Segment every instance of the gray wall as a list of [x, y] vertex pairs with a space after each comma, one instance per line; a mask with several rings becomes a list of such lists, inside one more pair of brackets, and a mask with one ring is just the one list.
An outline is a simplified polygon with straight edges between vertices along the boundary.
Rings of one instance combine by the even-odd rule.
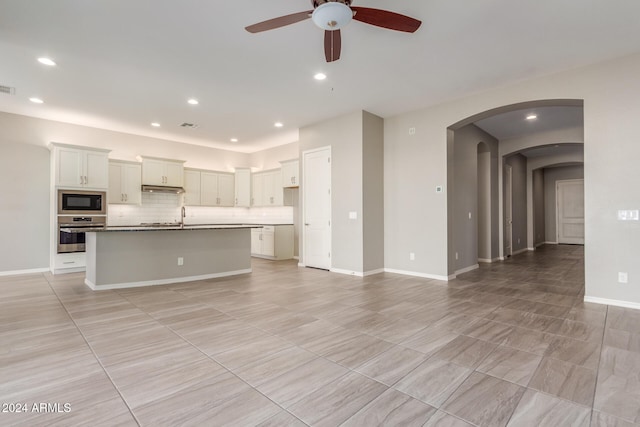
[[512, 167], [512, 217], [513, 221], [512, 234], [512, 250], [515, 252], [527, 248], [527, 158], [520, 154], [517, 154], [505, 157], [505, 163]]
[[[301, 159], [304, 151], [327, 146], [331, 146], [332, 202], [332, 257], [331, 262], [332, 268], [356, 272], [362, 272], [363, 260], [363, 230], [362, 223], [363, 177], [362, 168], [363, 114], [361, 110], [330, 120], [301, 128], [299, 146]], [[358, 212], [358, 220], [349, 220], [349, 214], [352, 211]], [[302, 261], [304, 257], [302, 239], [299, 248]], [[302, 195], [304, 191], [302, 178], [300, 204], [304, 204]]]
[[533, 208], [534, 247], [539, 245], [545, 242], [546, 225], [545, 212], [545, 184], [544, 169], [537, 169], [532, 172]]
[[553, 167], [544, 169], [544, 192], [545, 208], [544, 212], [545, 224], [545, 242], [557, 243], [556, 226], [556, 183], [558, 180], [579, 179], [584, 179], [584, 166], [580, 165], [573, 166]]
[[31, 145], [19, 140], [9, 140], [4, 132], [0, 139], [0, 174], [3, 184], [0, 189], [0, 234], [2, 242], [0, 246], [0, 272], [49, 268], [50, 219], [49, 213], [50, 199], [49, 187], [50, 175], [50, 163], [49, 150], [41, 146]]
[[[449, 273], [476, 265], [479, 257], [478, 250], [478, 237], [481, 233], [491, 244], [492, 234], [498, 230], [492, 230], [490, 225], [492, 207], [497, 216], [497, 191], [492, 196], [492, 188], [491, 181], [497, 182], [497, 170], [491, 170], [492, 158], [497, 159], [498, 147], [498, 141], [492, 136], [474, 125], [468, 125], [455, 131], [453, 135], [454, 142], [453, 187], [449, 184], [449, 191], [453, 193], [453, 205], [450, 209], [451, 214], [449, 219], [453, 220], [454, 248], [454, 258], [457, 251], [458, 258], [455, 264], [455, 270]], [[485, 200], [480, 204], [478, 198], [478, 145], [482, 141], [486, 154], [486, 160], [489, 166], [488, 189]], [[480, 258], [491, 259], [491, 249]], [[478, 215], [478, 205], [482, 205], [484, 215]], [[482, 232], [479, 231], [479, 218], [483, 221]]]
[[[447, 129], [464, 120], [489, 114], [493, 109], [540, 100], [553, 100], [558, 106], [564, 100], [584, 100], [585, 228], [586, 296], [591, 299], [627, 301], [640, 305], [640, 264], [636, 261], [640, 256], [640, 223], [617, 221], [616, 214], [617, 209], [638, 209], [640, 197], [640, 170], [636, 164], [640, 154], [640, 127], [636, 125], [640, 111], [640, 79], [640, 53], [626, 57], [514, 83], [509, 83], [468, 96], [385, 119], [385, 263], [388, 269], [407, 270], [427, 276], [446, 276], [448, 265], [447, 249], [448, 244], [446, 194], [433, 192], [436, 185], [443, 185], [447, 178]], [[617, 284], [618, 271], [629, 273], [629, 284], [624, 286]], [[415, 262], [409, 263], [405, 257], [410, 248], [419, 249]], [[415, 135], [408, 135], [409, 128], [415, 128]]]
[[[384, 267], [384, 202], [383, 119], [364, 111], [358, 111], [323, 122], [301, 128], [299, 145], [301, 158], [304, 151], [331, 145], [332, 215], [332, 250], [331, 269], [360, 274]], [[301, 234], [300, 251], [301, 260], [304, 260], [302, 237]], [[349, 219], [349, 212], [357, 212], [357, 219]], [[303, 195], [304, 189], [302, 184], [300, 190]], [[300, 196], [301, 204], [304, 198]]]
[[367, 112], [363, 112], [363, 148], [362, 152], [363, 164], [363, 204], [362, 208], [363, 226], [363, 273], [384, 269], [384, 146], [383, 142], [384, 128], [384, 119]]

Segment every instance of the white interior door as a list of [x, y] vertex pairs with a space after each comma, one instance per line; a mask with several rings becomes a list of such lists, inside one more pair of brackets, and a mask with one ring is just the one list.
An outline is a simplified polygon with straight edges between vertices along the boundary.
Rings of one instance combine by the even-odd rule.
[[331, 156], [330, 146], [319, 150], [308, 151], [303, 153], [303, 222], [304, 226], [303, 233], [303, 257], [305, 266], [326, 269], [330, 269], [331, 265]]
[[512, 255], [512, 227], [513, 222], [512, 185], [512, 167], [509, 165], [505, 165], [505, 238], [505, 257], [508, 257]]
[[560, 244], [584, 244], [584, 180], [578, 180], [556, 181], [557, 223], [557, 242]]

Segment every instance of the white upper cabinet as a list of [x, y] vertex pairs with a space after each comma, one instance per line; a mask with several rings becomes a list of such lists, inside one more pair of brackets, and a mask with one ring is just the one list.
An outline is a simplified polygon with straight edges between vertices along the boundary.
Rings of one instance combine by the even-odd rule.
[[148, 157], [141, 157], [142, 161], [142, 184], [147, 185], [167, 186], [176, 187], [183, 187], [184, 183], [184, 161], [171, 160]]
[[219, 172], [189, 169], [185, 169], [185, 197], [184, 202], [185, 206], [211, 206], [230, 207], [234, 206], [234, 184], [235, 180], [233, 174]]
[[258, 207], [271, 206], [283, 206], [283, 198], [282, 177], [280, 169], [275, 170], [257, 173], [252, 176], [252, 206]]
[[235, 206], [240, 207], [251, 207], [251, 172], [249, 168], [236, 168], [235, 173]]
[[200, 171], [185, 169], [184, 172], [184, 187], [185, 191], [184, 196], [184, 206], [199, 206], [201, 203], [201, 175]]
[[218, 197], [220, 201], [220, 206], [226, 206], [233, 207], [235, 204], [235, 176], [232, 174], [218, 174]]
[[299, 161], [296, 159], [292, 160], [280, 162], [282, 166], [281, 168], [282, 176], [282, 185], [284, 188], [293, 187], [299, 187]]
[[52, 143], [52, 153], [54, 177], [54, 182], [56, 186], [70, 188], [86, 188], [107, 190], [109, 182], [109, 169], [108, 156], [109, 150], [96, 149], [69, 145]]
[[139, 163], [116, 161], [109, 161], [109, 177], [108, 200], [108, 204], [125, 204], [140, 205], [142, 200], [141, 189], [141, 166]]

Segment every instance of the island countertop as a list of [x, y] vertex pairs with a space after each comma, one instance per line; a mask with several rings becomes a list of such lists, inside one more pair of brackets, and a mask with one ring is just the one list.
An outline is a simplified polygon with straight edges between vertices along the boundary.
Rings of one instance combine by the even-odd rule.
[[156, 225], [118, 226], [96, 227], [68, 228], [61, 228], [60, 231], [71, 233], [100, 232], [134, 232], [157, 231], [168, 231], [173, 230], [182, 231], [205, 230], [234, 229], [243, 229], [262, 228], [264, 225], [248, 224], [213, 224], [191, 225], [184, 225], [176, 224], [174, 225]]

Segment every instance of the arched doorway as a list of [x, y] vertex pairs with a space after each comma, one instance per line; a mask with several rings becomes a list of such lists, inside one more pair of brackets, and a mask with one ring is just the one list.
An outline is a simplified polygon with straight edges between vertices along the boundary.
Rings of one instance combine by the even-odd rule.
[[[582, 100], [541, 100], [505, 106], [474, 115], [448, 127], [448, 162], [450, 169], [448, 173], [448, 186], [451, 193], [448, 198], [449, 276], [451, 277], [477, 267], [477, 262], [488, 262], [504, 259], [506, 244], [506, 201], [504, 175], [508, 157], [515, 159], [514, 182], [513, 193], [518, 205], [513, 214], [518, 215], [513, 233], [513, 248], [515, 254], [535, 248], [533, 208], [533, 174], [529, 165], [535, 163], [544, 153], [531, 151], [535, 148], [556, 147], [569, 143], [583, 145]], [[493, 135], [491, 126], [483, 126], [497, 116], [505, 125], [503, 117], [524, 121], [505, 127], [508, 137]], [[539, 111], [543, 117], [550, 112], [559, 113], [541, 125], [524, 122], [526, 111]], [[474, 181], [471, 186], [463, 177], [470, 164], [461, 153], [471, 151], [474, 157]], [[494, 144], [497, 148], [495, 168], [487, 166], [487, 153]], [[494, 197], [495, 209], [487, 208], [487, 192]], [[462, 199], [473, 200], [475, 213], [467, 209]], [[495, 196], [487, 187], [487, 182], [491, 182], [492, 177], [496, 182]], [[563, 114], [567, 113], [576, 120], [563, 123]], [[467, 138], [473, 132], [487, 135], [480, 138]], [[523, 135], [517, 135], [518, 127], [526, 129]], [[535, 132], [528, 130], [523, 123], [530, 126]], [[472, 254], [464, 253], [474, 246]], [[487, 181], [486, 173], [487, 168], [491, 179]], [[473, 147], [464, 147], [470, 143]], [[493, 247], [495, 241], [495, 253]]]

